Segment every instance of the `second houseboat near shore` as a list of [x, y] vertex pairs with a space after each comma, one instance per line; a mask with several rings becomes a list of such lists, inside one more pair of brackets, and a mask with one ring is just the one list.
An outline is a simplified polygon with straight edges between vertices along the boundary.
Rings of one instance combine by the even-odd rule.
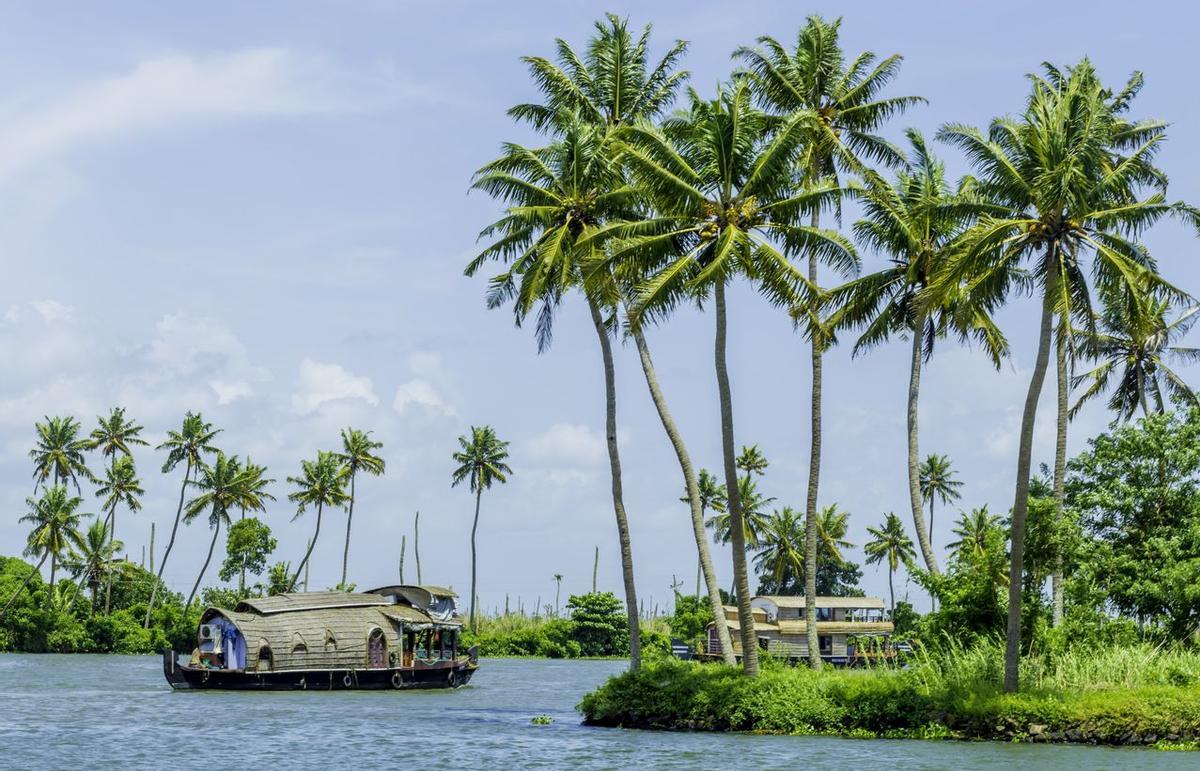
[[188, 663], [181, 663], [173, 650], [164, 651], [163, 663], [166, 680], [177, 689], [300, 690], [455, 688], [467, 683], [478, 666], [476, 649], [460, 651], [460, 634], [463, 626], [452, 591], [434, 586], [397, 585], [356, 593], [334, 592], [293, 593], [242, 600], [233, 610], [211, 607], [202, 614], [195, 648]]

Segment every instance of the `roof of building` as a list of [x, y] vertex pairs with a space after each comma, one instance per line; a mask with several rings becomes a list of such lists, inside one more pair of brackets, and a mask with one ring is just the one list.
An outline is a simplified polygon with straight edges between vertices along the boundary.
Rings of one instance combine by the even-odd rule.
[[[890, 622], [818, 621], [817, 626], [818, 632], [822, 634], [892, 634], [895, 626]], [[779, 620], [776, 625], [780, 633], [784, 635], [805, 635], [808, 628], [805, 620]]]
[[[815, 603], [818, 608], [875, 609], [883, 610], [886, 606], [882, 598], [870, 597], [848, 597], [818, 596]], [[780, 608], [806, 608], [806, 599], [804, 595], [790, 596], [765, 595], [752, 598], [751, 602], [768, 603]]]
[[240, 612], [254, 612], [265, 615], [286, 612], [336, 608], [380, 606], [392, 604], [391, 600], [379, 594], [369, 593], [353, 593], [330, 591], [328, 592], [286, 593], [263, 598], [248, 598], [239, 602], [234, 610]]

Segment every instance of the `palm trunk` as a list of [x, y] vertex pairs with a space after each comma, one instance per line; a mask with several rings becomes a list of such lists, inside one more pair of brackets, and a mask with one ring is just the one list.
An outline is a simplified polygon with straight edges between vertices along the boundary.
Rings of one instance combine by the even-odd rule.
[[162, 575], [174, 544], [181, 516], [187, 486], [192, 466], [190, 457], [185, 468], [185, 475], [181, 489], [177, 510], [170, 537], [159, 566], [144, 620], [144, 628], [148, 629], [152, 612], [159, 588], [162, 582]]
[[918, 417], [919, 395], [923, 352], [922, 347], [923, 333], [927, 318], [926, 311], [918, 310], [913, 332], [907, 405], [907, 464], [910, 504], [919, 544], [927, 569], [935, 575], [938, 571], [937, 561], [932, 545], [932, 510], [928, 530], [924, 520], [919, 471], [919, 441]]
[[[323, 508], [322, 504], [318, 502], [317, 511], [317, 520], [313, 538], [309, 542], [305, 555], [300, 564], [295, 575], [292, 580], [288, 592], [294, 590], [296, 584], [299, 579], [301, 574], [305, 571], [319, 534], [321, 523]], [[306, 576], [305, 589], [307, 592], [307, 578]]]
[[[716, 326], [714, 354], [716, 374], [719, 394], [723, 460], [727, 491], [727, 503], [730, 520], [730, 534], [744, 673], [749, 676], [757, 676], [759, 669], [757, 639], [753, 623], [746, 559], [745, 526], [737, 475], [731, 391], [726, 362], [726, 342], [727, 328], [725, 288], [723, 281], [718, 281], [715, 290], [715, 304]], [[725, 625], [723, 608], [714, 620], [718, 628]]]
[[597, 579], [598, 571], [599, 549], [598, 544], [594, 549], [594, 557], [592, 577], [592, 592], [594, 595], [597, 591]]
[[110, 566], [107, 577], [105, 595], [105, 607], [104, 611], [107, 616], [111, 611], [111, 594], [113, 578], [115, 571], [112, 566], [115, 553], [113, 546], [114, 542], [115, 524], [115, 515], [116, 507], [115, 504], [110, 514], [109, 542], [108, 547], [108, 555]]
[[220, 518], [218, 517], [216, 521], [206, 560], [197, 578], [187, 602], [184, 607], [185, 611], [190, 608], [192, 602], [196, 595], [204, 575], [209, 567], [217, 540], [220, 528]]
[[[711, 610], [715, 621], [723, 657], [726, 664], [735, 665], [736, 661], [728, 628], [723, 622], [724, 614], [718, 581], [710, 553], [696, 475], [687, 449], [669, 410], [659, 384], [653, 362], [644, 336], [640, 328], [634, 327], [632, 332], [640, 357], [647, 384], [659, 416], [677, 457], [684, 479], [701, 571], [707, 587]], [[699, 581], [696, 588], [699, 597]]]
[[350, 542], [352, 518], [355, 499], [355, 488], [356, 474], [352, 473], [350, 479], [350, 485], [351, 489], [350, 498], [348, 509], [346, 535], [343, 558], [343, 566], [341, 580], [341, 587], [345, 590], [347, 579], [348, 557]]
[[558, 617], [559, 613], [560, 592], [561, 586], [560, 582], [556, 582], [555, 607], [555, 617]]
[[[1006, 638], [1004, 687], [1006, 692], [1017, 692], [1019, 684], [1019, 660], [1020, 656], [1024, 536], [1027, 511], [1029, 481], [1034, 427], [1039, 399], [1047, 370], [1053, 330], [1054, 280], [1048, 278], [1043, 303], [1038, 350], [1023, 411], [1016, 474], [1014, 502], [1012, 512], [1009, 582], [1009, 603]], [[1050, 269], [1053, 252], [1047, 254], [1046, 267]]]
[[[1068, 322], [1065, 317], [1059, 322], [1056, 358], [1057, 390], [1057, 425], [1053, 488], [1055, 507], [1054, 517], [1056, 524], [1061, 524], [1064, 515], [1065, 495], [1065, 483], [1068, 425], [1069, 414], [1068, 409], [1069, 391], [1068, 387], [1067, 344]], [[1063, 586], [1063, 558], [1061, 552], [1061, 544], [1057, 544], [1055, 550], [1054, 567], [1051, 580], [1052, 592], [1052, 626], [1057, 627], [1062, 624], [1064, 607]]]
[[890, 613], [890, 618], [894, 625], [894, 614], [895, 606], [893, 582], [894, 569], [889, 568], [888, 578], [889, 580], [889, 594], [891, 610]]
[[401, 540], [401, 546], [399, 564], [399, 577], [401, 585], [405, 583], [404, 576], [404, 567], [406, 547], [406, 536], [402, 535]]
[[30, 572], [17, 590], [10, 598], [5, 605], [3, 609], [0, 609], [0, 619], [4, 616], [16, 600], [25, 590], [31, 582], [34, 576], [38, 574], [42, 566], [49, 555], [44, 553], [41, 559], [34, 569]]
[[[813, 329], [812, 335], [811, 434], [810, 465], [806, 503], [805, 586], [805, 607], [806, 633], [809, 665], [815, 670], [821, 669], [816, 609], [817, 533], [817, 513], [821, 452], [821, 406], [823, 365], [822, 358], [824, 342], [821, 330]], [[815, 254], [809, 258], [809, 279], [815, 287], [817, 279], [817, 266]], [[817, 227], [818, 215], [813, 213], [813, 227]]]
[[599, 309], [594, 300], [589, 296], [588, 303], [594, 327], [599, 339], [603, 363], [606, 398], [606, 435], [611, 474], [613, 503], [619, 539], [629, 635], [631, 669], [640, 668], [641, 655], [639, 618], [630, 535], [623, 499], [622, 479], [617, 437], [615, 379], [611, 342]]
[[419, 553], [419, 511], [415, 513], [414, 526], [414, 556], [416, 569], [417, 583], [418, 585], [422, 584], [422, 580], [421, 565]]
[[57, 564], [57, 554], [51, 551], [50, 558], [50, 583], [48, 589], [47, 608], [48, 612], [53, 610]]
[[471, 533], [471, 581], [470, 627], [472, 632], [477, 631], [476, 620], [476, 610], [477, 562], [477, 556], [476, 537], [480, 511], [482, 485], [476, 485], [476, 501], [474, 517]]

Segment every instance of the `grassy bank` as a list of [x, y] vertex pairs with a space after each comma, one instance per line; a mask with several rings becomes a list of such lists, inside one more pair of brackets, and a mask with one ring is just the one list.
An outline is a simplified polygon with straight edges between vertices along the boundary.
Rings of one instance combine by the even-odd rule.
[[1056, 657], [1034, 657], [1023, 662], [1023, 693], [1006, 695], [1000, 688], [1002, 659], [994, 646], [983, 645], [922, 658], [907, 669], [827, 670], [820, 672], [771, 664], [758, 679], [746, 679], [735, 669], [723, 666], [664, 661], [613, 678], [583, 699], [579, 706], [588, 724], [670, 730], [740, 731], [788, 734], [826, 734], [868, 738], [982, 739], [1015, 741], [1153, 745], [1165, 749], [1196, 749], [1200, 731], [1200, 655], [1189, 652], [1164, 652], [1148, 647], [1079, 651]]

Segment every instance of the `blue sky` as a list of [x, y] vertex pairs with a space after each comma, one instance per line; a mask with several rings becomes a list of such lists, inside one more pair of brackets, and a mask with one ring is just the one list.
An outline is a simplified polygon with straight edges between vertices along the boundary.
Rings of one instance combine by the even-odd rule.
[[[657, 51], [677, 37], [692, 41], [685, 63], [697, 88], [708, 91], [730, 71], [730, 51], [764, 33], [790, 41], [807, 13], [844, 14], [844, 47], [906, 56], [894, 92], [924, 95], [931, 102], [892, 124], [892, 137], [911, 124], [930, 134], [945, 120], [976, 124], [1021, 107], [1028, 72], [1047, 59], [1064, 65], [1088, 54], [1114, 84], [1140, 68], [1148, 80], [1134, 112], [1173, 123], [1161, 163], [1173, 179], [1171, 197], [1200, 202], [1200, 114], [1187, 70], [1195, 13], [1111, 3], [771, 3], [721, 4], [517, 2], [503, 4], [336, 2], [179, 5], [129, 2], [98, 5], [5, 4], [0, 16], [0, 554], [19, 551], [34, 421], [45, 414], [74, 413], [89, 425], [112, 404], [124, 404], [156, 442], [192, 408], [224, 429], [222, 447], [270, 466], [280, 501], [265, 515], [280, 541], [277, 557], [298, 561], [314, 521], [309, 513], [293, 524], [282, 481], [319, 448], [332, 448], [344, 425], [373, 429], [386, 446], [387, 476], [360, 484], [350, 578], [363, 586], [395, 580], [400, 539], [421, 509], [423, 579], [465, 588], [469, 580], [470, 495], [448, 485], [455, 439], [473, 423], [491, 423], [512, 445], [513, 481], [484, 496], [479, 582], [484, 605], [553, 600], [553, 573], [564, 573], [564, 594], [588, 588], [593, 546], [601, 546], [600, 584], [619, 591], [619, 567], [603, 443], [603, 396], [596, 342], [579, 303], [563, 306], [551, 351], [537, 356], [531, 333], [483, 305], [484, 282], [460, 275], [496, 205], [467, 189], [472, 171], [494, 156], [502, 140], [535, 141], [503, 111], [535, 95], [519, 56], [550, 53], [558, 35], [582, 46], [593, 20], [608, 10], [654, 25]], [[1036, 336], [1032, 301], [1018, 300], [999, 317], [1015, 355], [996, 373], [981, 354], [947, 343], [924, 378], [922, 450], [951, 454], [965, 484], [963, 506], [1010, 507], [1016, 433]], [[828, 356], [822, 501], [850, 510], [854, 543], [890, 509], [905, 514], [904, 433], [905, 345], [899, 342], [853, 361], [844, 347]], [[802, 506], [807, 474], [807, 349], [782, 315], [741, 288], [731, 295], [730, 351], [739, 444], [758, 442], [772, 462], [762, 488], [782, 505]], [[618, 349], [619, 424], [640, 595], [663, 605], [673, 576], [692, 587], [696, 564], [677, 466], [649, 402], [633, 349]], [[698, 464], [716, 469], [719, 449], [710, 317], [687, 311], [649, 336], [665, 390]], [[153, 520], [164, 542], [180, 480], [158, 472], [162, 457], [148, 450], [136, 456], [148, 490], [146, 509], [117, 523], [131, 557], [138, 560]], [[1147, 237], [1166, 275], [1186, 290], [1199, 290], [1193, 237], [1168, 223]], [[165, 578], [185, 592], [204, 558], [208, 536], [200, 521], [183, 531]], [[338, 581], [344, 514], [325, 520], [310, 580], [318, 588]], [[1109, 421], [1100, 406], [1084, 411], [1072, 427], [1073, 451]], [[1035, 463], [1052, 456], [1052, 432], [1039, 420]], [[938, 513], [936, 544], [947, 543], [954, 511]], [[864, 587], [886, 594], [886, 575], [867, 567]], [[938, 148], [956, 174], [966, 169], [951, 149]], [[722, 583], [729, 584], [729, 555], [719, 554]]]

